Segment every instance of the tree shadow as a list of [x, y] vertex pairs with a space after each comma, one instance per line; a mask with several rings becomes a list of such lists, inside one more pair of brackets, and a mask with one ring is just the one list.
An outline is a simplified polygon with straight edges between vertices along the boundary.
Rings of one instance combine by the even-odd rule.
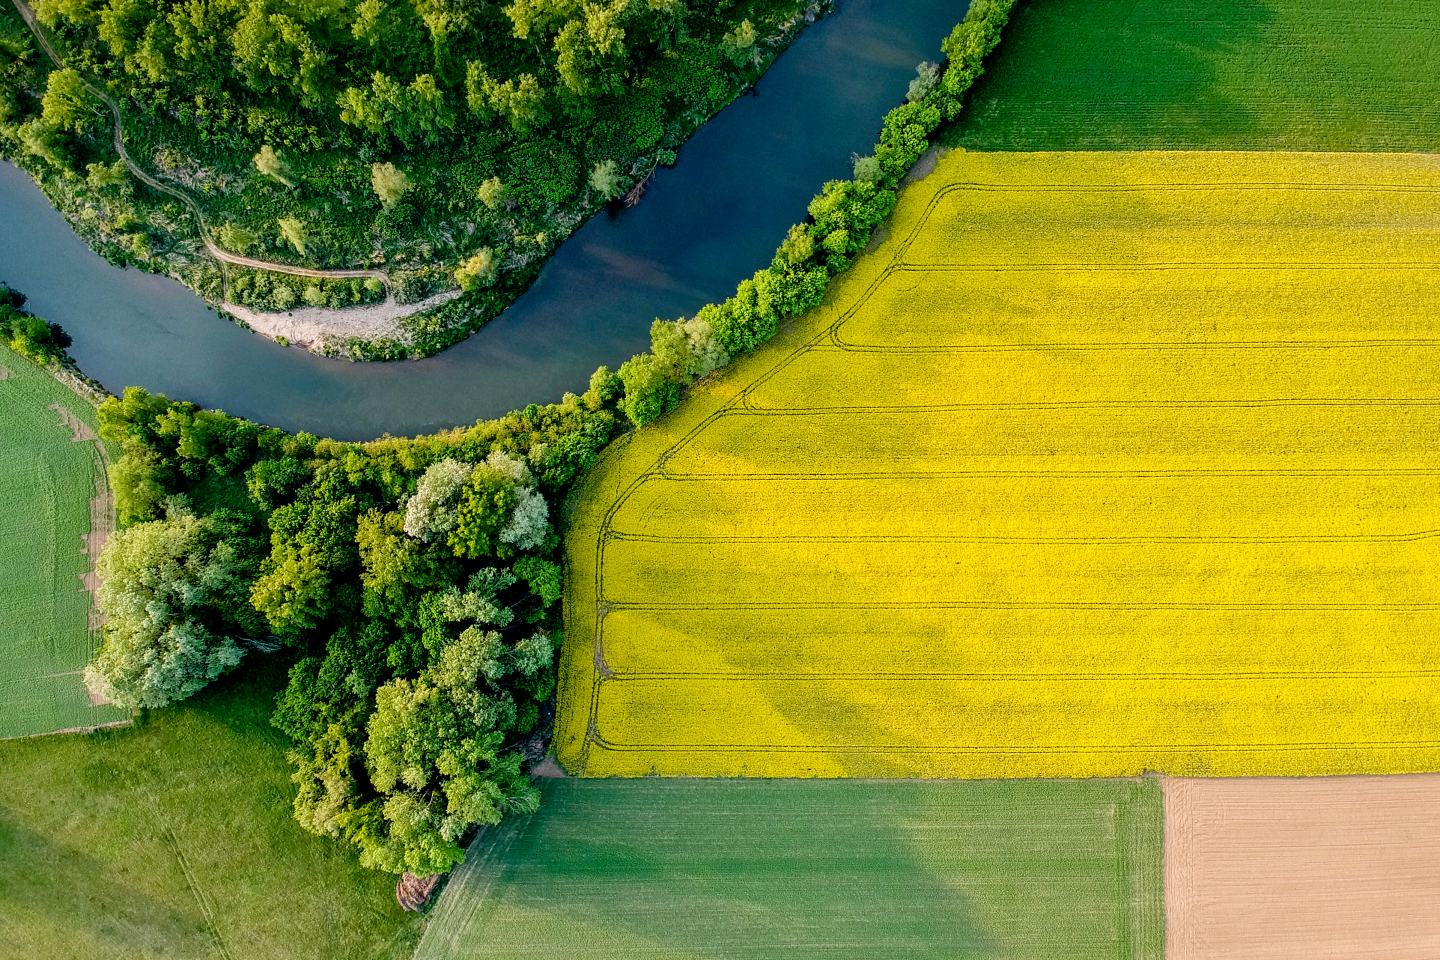
[[[141, 892], [135, 884], [124, 883], [123, 870], [118, 876], [114, 866], [24, 824], [14, 809], [0, 804], [0, 862], [6, 865], [0, 876], [0, 939], [8, 956], [54, 956], [127, 957], [161, 955], [183, 943], [208, 953], [210, 940], [206, 919], [196, 904], [184, 909]], [[174, 877], [178, 903], [190, 900], [182, 877]], [[156, 866], [140, 857], [130, 867], [143, 872]]]
[[[943, 138], [947, 145], [990, 150], [1255, 149], [1269, 137], [1276, 119], [1265, 100], [1281, 91], [1286, 67], [1305, 58], [1285, 60], [1267, 29], [1286, 11], [1274, 0], [1143, 2], [1139, 0], [1030, 0], [1018, 6], [955, 126]], [[1234, 95], [1237, 76], [1255, 97]], [[1310, 106], [1315, 114], [1324, 112], [1318, 97]]]
[[[1117, 868], [1109, 849], [1135, 809], [1135, 783], [782, 781], [778, 780], [563, 780], [546, 780], [540, 814], [510, 823], [478, 839], [432, 917], [416, 960], [582, 956], [596, 960], [648, 955], [670, 958], [943, 957], [1044, 957], [1062, 943], [1076, 947], [1070, 957], [1113, 956], [1130, 929], [1129, 900], [1113, 897]], [[1157, 804], [1143, 816], [1143, 831], [1158, 829]], [[1153, 936], [1133, 956], [1153, 957]]]

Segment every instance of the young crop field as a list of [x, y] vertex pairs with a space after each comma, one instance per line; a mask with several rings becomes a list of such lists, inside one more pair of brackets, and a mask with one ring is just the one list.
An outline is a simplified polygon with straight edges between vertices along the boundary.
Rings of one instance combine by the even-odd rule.
[[1155, 781], [924, 783], [633, 780], [581, 781], [547, 780], [541, 811], [481, 835], [432, 913], [415, 960], [554, 958], [629, 960], [638, 956], [794, 960], [825, 957], [1036, 958], [1159, 960], [1163, 944], [1159, 790]]
[[1433, 907], [1440, 896], [1440, 877], [1433, 868], [1440, 851], [1440, 776], [1174, 781], [1164, 782], [1167, 927], [1167, 960], [1267, 960], [1292, 956], [1328, 960], [1383, 960], [1433, 956], [1440, 939], [1440, 916]]
[[903, 197], [887, 236], [813, 313], [700, 389], [676, 413], [611, 450], [570, 506], [566, 637], [556, 746], [562, 764], [585, 775], [985, 777], [1304, 774], [1418, 771], [1440, 767], [1440, 693], [1433, 653], [1440, 613], [1440, 347], [1432, 316], [1440, 285], [1440, 160], [1407, 154], [952, 154]]
[[417, 924], [394, 903], [394, 877], [362, 869], [345, 846], [306, 833], [290, 816], [294, 792], [285, 758], [286, 739], [268, 724], [281, 671], [254, 664], [243, 681], [228, 679], [190, 702], [146, 715], [134, 726], [79, 736], [33, 738], [0, 743], [0, 915], [0, 956], [42, 960], [409, 960]]
[[1175, 149], [1440, 150], [1440, 52], [1432, 41], [1440, 31], [1440, 6], [1408, 0], [1259, 0], [1138, 2], [1134, 0], [1029, 0], [1021, 5], [950, 141], [973, 148], [1004, 150]]
[[91, 568], [91, 535], [108, 527], [108, 499], [93, 406], [29, 361], [0, 346], [0, 585], [0, 738], [18, 737], [124, 721], [126, 713], [113, 707], [92, 705], [80, 676], [98, 641], [91, 619], [91, 596], [84, 581]]

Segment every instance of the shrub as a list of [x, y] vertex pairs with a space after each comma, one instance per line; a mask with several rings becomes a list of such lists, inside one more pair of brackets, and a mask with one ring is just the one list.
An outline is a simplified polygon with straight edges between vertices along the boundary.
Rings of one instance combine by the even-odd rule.
[[680, 386], [668, 376], [663, 363], [651, 353], [636, 355], [621, 365], [618, 375], [624, 386], [624, 394], [620, 401], [620, 409], [635, 426], [643, 426], [656, 420], [675, 406], [680, 397]]
[[498, 274], [498, 270], [493, 251], [487, 247], [482, 247], [455, 270], [454, 277], [461, 289], [468, 292], [493, 284]]

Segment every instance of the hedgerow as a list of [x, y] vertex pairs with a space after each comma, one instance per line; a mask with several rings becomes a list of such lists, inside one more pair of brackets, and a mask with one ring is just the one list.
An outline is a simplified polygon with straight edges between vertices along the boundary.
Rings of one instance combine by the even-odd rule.
[[[732, 358], [752, 351], [775, 335], [780, 323], [821, 303], [830, 279], [846, 269], [893, 209], [902, 180], [931, 146], [942, 123], [959, 115], [968, 90], [983, 71], [983, 59], [995, 47], [1016, 0], [974, 0], [965, 18], [941, 44], [948, 63], [936, 79], [932, 64], [921, 64], [917, 78], [926, 81], [911, 91], [925, 90], [918, 99], [895, 108], [886, 116], [872, 156], [857, 160], [855, 179], [828, 182], [810, 205], [808, 222], [793, 227], [768, 266], [740, 284], [732, 298], [700, 309], [693, 318], [657, 323], [652, 329], [652, 351], [626, 360], [618, 372], [625, 389], [622, 411], [639, 427], [653, 421], [678, 404], [685, 386], [717, 368], [716, 353]], [[671, 329], [684, 326], [683, 337]]]

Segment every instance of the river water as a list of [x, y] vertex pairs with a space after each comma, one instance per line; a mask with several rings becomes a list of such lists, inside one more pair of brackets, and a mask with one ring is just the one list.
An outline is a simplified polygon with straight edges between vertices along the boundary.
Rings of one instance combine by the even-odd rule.
[[430, 432], [583, 390], [591, 372], [602, 363], [613, 366], [646, 347], [652, 319], [685, 315], [732, 292], [736, 283], [767, 263], [788, 226], [804, 218], [807, 203], [824, 181], [849, 175], [852, 154], [870, 151], [884, 113], [901, 99], [916, 62], [939, 58], [938, 43], [965, 12], [966, 0], [840, 0], [835, 12], [804, 31], [748, 94], [726, 108], [684, 145], [674, 168], [658, 170], [639, 206], [596, 216], [560, 247], [529, 291], [476, 335], [438, 356], [420, 361], [362, 364], [323, 358], [279, 346], [220, 317], [176, 281], [109, 265], [78, 238], [23, 172], [0, 162], [0, 280], [27, 294], [34, 312], [62, 325], [74, 339], [71, 352], [86, 373], [114, 392], [132, 384], [285, 428], [352, 440]]

